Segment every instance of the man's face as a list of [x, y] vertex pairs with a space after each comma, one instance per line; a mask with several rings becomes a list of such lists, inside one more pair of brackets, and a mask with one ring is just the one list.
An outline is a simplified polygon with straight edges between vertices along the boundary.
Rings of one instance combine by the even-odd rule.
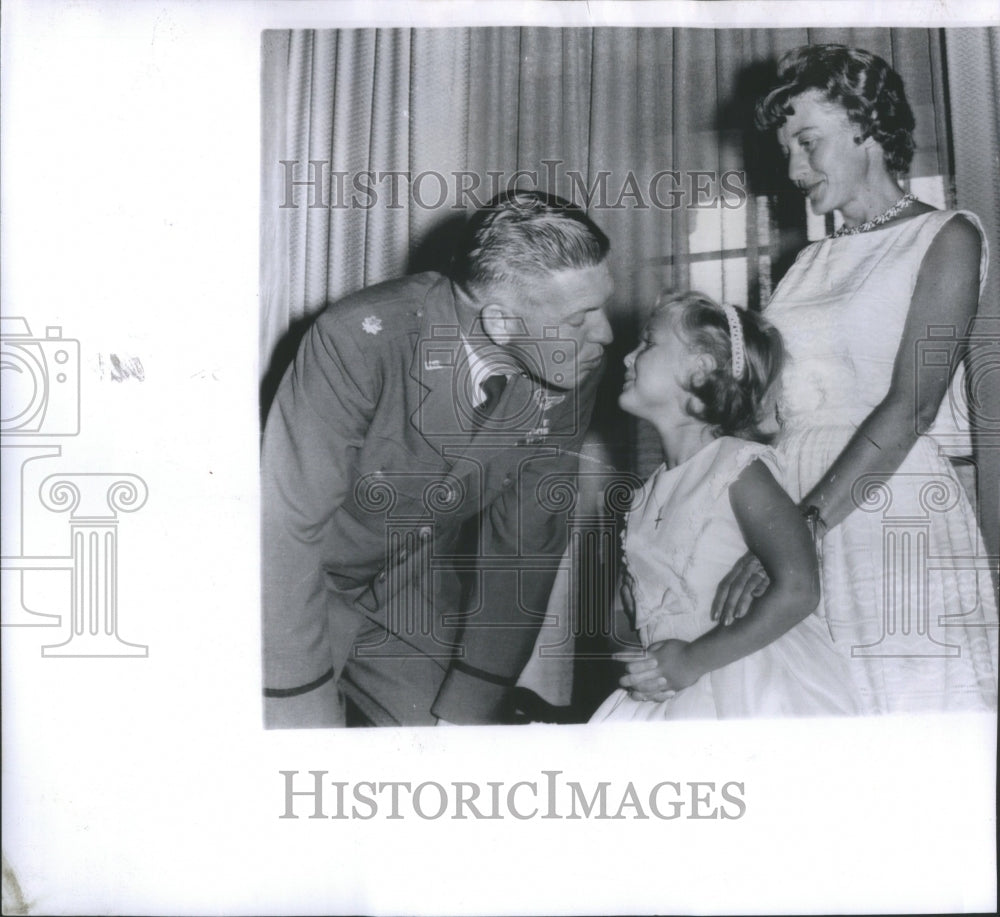
[[522, 280], [522, 295], [511, 299], [510, 306], [522, 321], [527, 334], [516, 335], [508, 343], [535, 375], [559, 389], [570, 389], [584, 376], [600, 364], [605, 347], [612, 342], [612, 331], [604, 310], [613, 294], [613, 281], [606, 262], [589, 267], [568, 269]]

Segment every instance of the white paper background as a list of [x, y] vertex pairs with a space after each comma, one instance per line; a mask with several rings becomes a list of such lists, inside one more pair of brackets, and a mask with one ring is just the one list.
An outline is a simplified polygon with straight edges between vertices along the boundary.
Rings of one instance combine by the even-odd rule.
[[[81, 431], [44, 472], [129, 472], [148, 482], [149, 502], [118, 525], [120, 634], [151, 649], [146, 659], [51, 659], [39, 654], [58, 629], [3, 629], [3, 852], [33, 913], [740, 913], [994, 910], [995, 906], [994, 789], [995, 725], [991, 718], [672, 725], [669, 730], [643, 727], [267, 732], [260, 726], [257, 548], [257, 266], [259, 165], [259, 43], [261, 28], [388, 24], [451, 25], [479, 23], [789, 25], [799, 23], [921, 24], [998, 19], [994, 4], [777, 4], [500, 5], [411, 4], [6, 2], [2, 11], [2, 308], [28, 319], [36, 335], [52, 324], [81, 342]], [[747, 814], [737, 821], [396, 820], [284, 820], [283, 770], [313, 770], [340, 781], [532, 781], [551, 769], [587, 785], [610, 780], [617, 800], [630, 779], [642, 791], [663, 780], [744, 783]], [[111, 382], [105, 370], [110, 353], [142, 359], [146, 381]], [[65, 550], [65, 517], [30, 520], [49, 527], [54, 551]]]

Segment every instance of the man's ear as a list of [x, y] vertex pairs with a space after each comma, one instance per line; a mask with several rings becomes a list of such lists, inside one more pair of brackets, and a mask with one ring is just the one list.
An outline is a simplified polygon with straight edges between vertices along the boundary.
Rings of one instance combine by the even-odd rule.
[[509, 317], [507, 310], [501, 305], [497, 303], [489, 303], [482, 308], [480, 312], [481, 323], [485, 334], [496, 344], [500, 346], [506, 345], [512, 336], [514, 318]]
[[691, 384], [699, 386], [705, 383], [707, 376], [717, 368], [717, 363], [713, 356], [707, 353], [703, 352], [696, 355], [692, 362], [692, 367]]

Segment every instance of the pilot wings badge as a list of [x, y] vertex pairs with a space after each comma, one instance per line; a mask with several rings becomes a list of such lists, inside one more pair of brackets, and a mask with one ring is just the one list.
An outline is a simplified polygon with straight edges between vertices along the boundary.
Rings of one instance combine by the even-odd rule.
[[558, 395], [552, 395], [540, 390], [535, 390], [534, 397], [537, 405], [543, 413], [555, 406], [563, 402], [566, 398], [566, 394]]

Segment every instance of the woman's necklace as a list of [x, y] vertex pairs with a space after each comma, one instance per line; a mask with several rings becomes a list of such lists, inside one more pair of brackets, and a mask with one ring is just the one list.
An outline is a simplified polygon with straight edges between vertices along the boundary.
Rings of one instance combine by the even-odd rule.
[[918, 198], [912, 193], [907, 193], [886, 210], [870, 220], [852, 227], [844, 225], [833, 234], [833, 238], [867, 232], [889, 221], [897, 216]]

